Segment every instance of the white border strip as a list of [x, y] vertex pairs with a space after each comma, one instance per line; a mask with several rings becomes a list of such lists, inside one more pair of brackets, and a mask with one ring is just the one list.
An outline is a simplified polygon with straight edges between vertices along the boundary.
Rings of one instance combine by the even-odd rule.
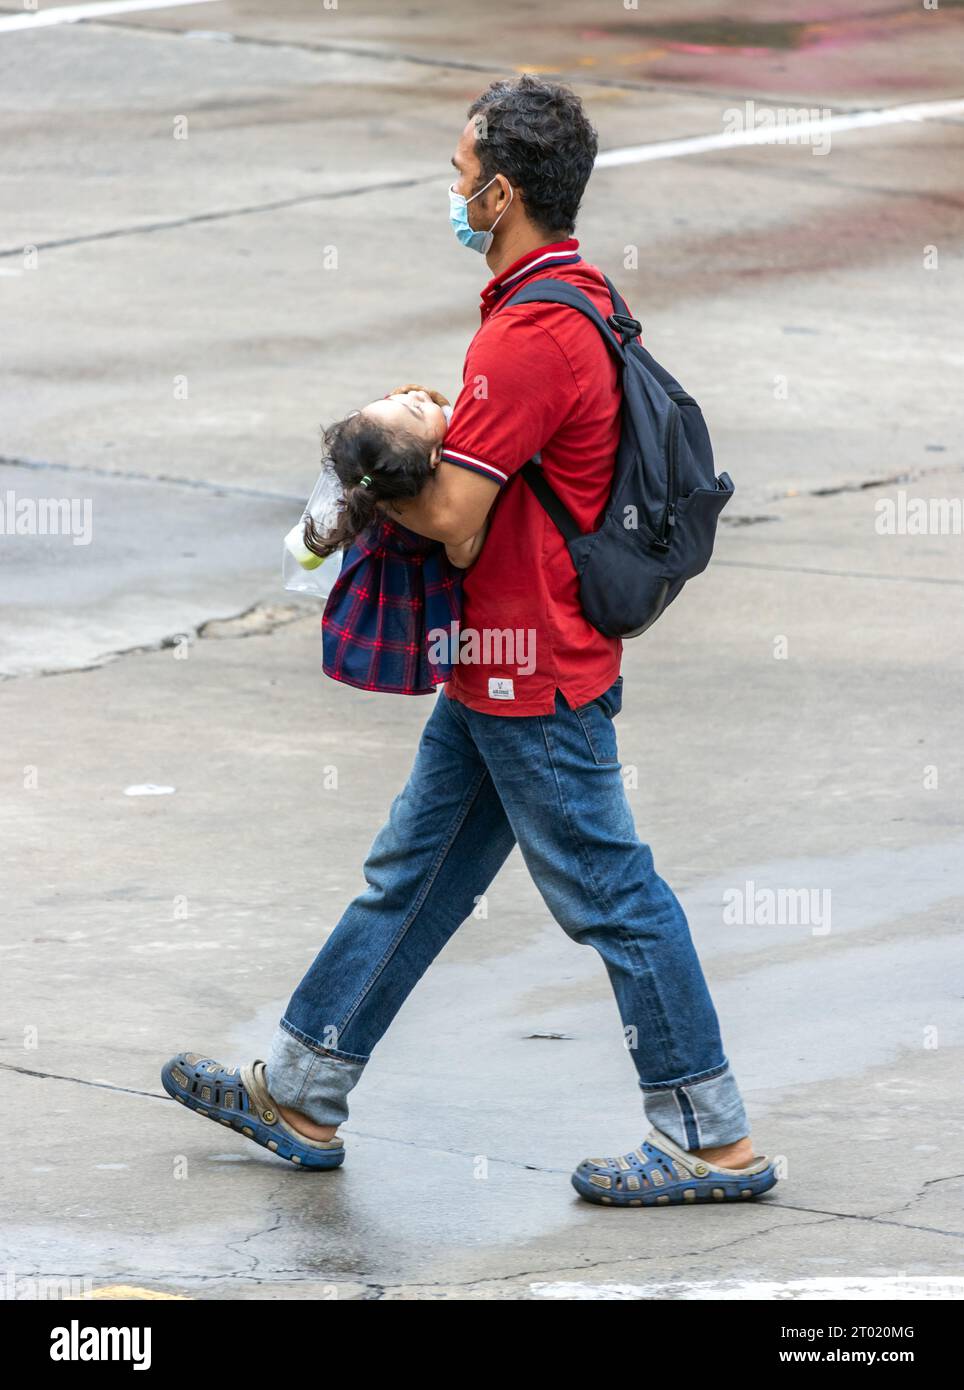
[[456, 463], [463, 463], [480, 470], [485, 470], [487, 475], [490, 474], [504, 482], [508, 482], [508, 475], [497, 467], [467, 454], [461, 453], [445, 446], [443, 441], [442, 459]]
[[[762, 127], [614, 149], [603, 152], [594, 162], [597, 169], [721, 150], [770, 144], [796, 144], [805, 142], [812, 136], [849, 130], [931, 120], [964, 115], [964, 99], [951, 99], [788, 122], [781, 126]], [[757, 102], [758, 107], [777, 111], [793, 109], [788, 105], [783, 107]]]
[[522, 267], [506, 279], [502, 284], [507, 285], [515, 279], [531, 270], [534, 266], [549, 260], [575, 256], [579, 254], [575, 249], [564, 251], [548, 252]]
[[61, 6], [49, 9], [0, 18], [0, 32], [31, 29], [145, 10], [160, 10], [182, 6], [217, 2], [214, 0], [104, 0], [104, 2]]

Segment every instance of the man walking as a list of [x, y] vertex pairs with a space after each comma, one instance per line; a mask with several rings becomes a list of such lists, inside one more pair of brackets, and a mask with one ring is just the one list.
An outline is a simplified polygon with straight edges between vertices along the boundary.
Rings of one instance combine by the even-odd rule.
[[583, 260], [572, 231], [596, 154], [598, 141], [577, 97], [567, 88], [528, 76], [495, 83], [473, 103], [453, 158], [450, 216], [460, 243], [485, 255], [492, 277], [482, 293], [481, 326], [470, 346], [441, 461], [425, 491], [398, 510], [406, 527], [453, 545], [488, 530], [481, 552], [463, 580], [462, 638], [474, 655], [458, 660], [424, 727], [413, 768], [365, 862], [366, 890], [351, 903], [290, 999], [265, 1060], [234, 1069], [196, 1053], [180, 1053], [165, 1065], [161, 1077], [170, 1095], [305, 1167], [334, 1167], [345, 1157], [336, 1129], [348, 1115], [346, 1098], [412, 988], [490, 885], [515, 843], [555, 920], [574, 941], [596, 947], [609, 974], [651, 1127], [641, 1145], [620, 1156], [584, 1160], [573, 1173], [573, 1186], [587, 1200], [625, 1206], [745, 1199], [766, 1191], [778, 1180], [772, 1160], [754, 1154], [745, 1111], [682, 907], [639, 840], [622, 782], [613, 720], [622, 705], [621, 642], [592, 628], [579, 607], [577, 577], [564, 539], [517, 471], [537, 453], [550, 483], [586, 532], [595, 528], [607, 502], [620, 430], [621, 397], [616, 366], [591, 321], [564, 305], [546, 303], [504, 305], [516, 288], [541, 275], [563, 279], [588, 294], [606, 318], [613, 308], [602, 274]]

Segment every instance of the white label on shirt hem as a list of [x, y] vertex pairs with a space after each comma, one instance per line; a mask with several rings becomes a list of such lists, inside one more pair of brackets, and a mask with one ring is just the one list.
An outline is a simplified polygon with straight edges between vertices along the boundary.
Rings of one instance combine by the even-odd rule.
[[514, 700], [514, 693], [513, 680], [509, 678], [488, 678], [488, 691], [490, 699]]

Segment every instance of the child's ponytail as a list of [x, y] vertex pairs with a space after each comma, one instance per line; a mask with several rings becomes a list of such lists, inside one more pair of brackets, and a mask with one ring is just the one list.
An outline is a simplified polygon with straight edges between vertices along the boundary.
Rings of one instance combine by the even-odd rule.
[[351, 544], [357, 535], [383, 516], [378, 502], [416, 497], [431, 474], [430, 455], [423, 443], [404, 430], [389, 430], [359, 412], [335, 424], [325, 431], [324, 446], [328, 466], [339, 480], [343, 493], [335, 523], [329, 531], [320, 532], [310, 515], [305, 520], [304, 543], [311, 552], [324, 558]]

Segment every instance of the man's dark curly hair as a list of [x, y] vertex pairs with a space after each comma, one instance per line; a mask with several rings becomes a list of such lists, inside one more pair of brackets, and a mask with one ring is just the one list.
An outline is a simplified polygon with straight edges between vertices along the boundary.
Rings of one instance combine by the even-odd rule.
[[521, 192], [529, 218], [545, 232], [572, 235], [581, 199], [594, 165], [598, 146], [597, 133], [586, 116], [580, 99], [570, 88], [526, 74], [517, 79], [495, 81], [469, 106], [468, 119], [477, 118], [476, 152], [482, 169], [481, 186], [500, 172]]

